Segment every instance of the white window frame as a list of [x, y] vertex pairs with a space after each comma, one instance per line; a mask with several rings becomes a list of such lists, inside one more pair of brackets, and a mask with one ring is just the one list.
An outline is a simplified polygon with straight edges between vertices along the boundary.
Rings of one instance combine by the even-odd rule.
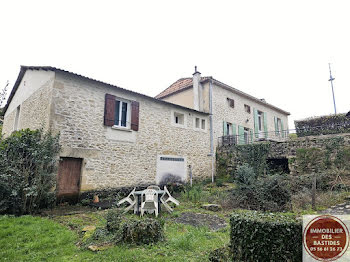
[[[119, 109], [119, 124], [115, 124], [114, 123], [113, 128], [122, 129], [131, 129], [131, 101], [130, 101], [120, 98], [117, 97], [115, 100], [116, 102], [118, 101], [120, 102]], [[126, 122], [126, 126], [122, 126], [121, 124], [122, 110], [122, 106], [123, 102], [127, 104]], [[115, 119], [114, 120], [115, 122]]]
[[[207, 132], [207, 120], [208, 119], [197, 116], [194, 116], [193, 119], [193, 129], [197, 131], [206, 132]], [[199, 126], [197, 128], [196, 122], [197, 124], [197, 118], [199, 122]], [[203, 126], [203, 121], [204, 123], [204, 129]]]
[[200, 123], [200, 127], [204, 132], [206, 129], [206, 119], [201, 119]]
[[[195, 117], [195, 121], [194, 125], [196, 129], [200, 129], [201, 127], [201, 118], [197, 117]], [[198, 127], [197, 124], [197, 119], [198, 121]]]
[[[171, 110], [171, 125], [177, 127], [183, 128], [187, 128], [187, 113], [179, 110]], [[178, 123], [174, 122], [176, 121], [176, 114], [179, 115], [183, 115], [183, 124]]]

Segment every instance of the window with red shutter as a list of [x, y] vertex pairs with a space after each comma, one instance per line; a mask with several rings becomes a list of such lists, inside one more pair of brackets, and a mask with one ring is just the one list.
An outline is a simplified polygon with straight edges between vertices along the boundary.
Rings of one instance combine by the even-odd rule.
[[112, 95], [108, 94], [106, 94], [105, 97], [105, 104], [104, 121], [104, 125], [109, 126], [113, 126], [115, 121], [115, 109], [116, 97]]
[[138, 131], [139, 127], [139, 102], [135, 101], [133, 101], [131, 105], [132, 110], [131, 115], [131, 129], [135, 131]]

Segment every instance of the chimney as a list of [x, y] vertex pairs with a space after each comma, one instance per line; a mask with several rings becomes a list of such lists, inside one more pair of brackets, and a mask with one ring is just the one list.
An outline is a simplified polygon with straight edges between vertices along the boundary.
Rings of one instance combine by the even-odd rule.
[[201, 73], [197, 71], [197, 66], [195, 66], [195, 71], [193, 74], [193, 95], [194, 99], [193, 104], [195, 110], [201, 111], [203, 110], [202, 95], [202, 90], [200, 82], [201, 80]]

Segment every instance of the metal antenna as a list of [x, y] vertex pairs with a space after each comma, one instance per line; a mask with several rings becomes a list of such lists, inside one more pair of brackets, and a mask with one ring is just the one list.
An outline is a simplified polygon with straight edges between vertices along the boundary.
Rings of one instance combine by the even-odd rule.
[[331, 67], [329, 62], [329, 66], [330, 78], [331, 79], [327, 80], [331, 82], [332, 91], [333, 99], [334, 107], [335, 115], [337, 114], [336, 110], [336, 106], [334, 92], [333, 84], [333, 80], [335, 80], [335, 78], [333, 78], [331, 72]]

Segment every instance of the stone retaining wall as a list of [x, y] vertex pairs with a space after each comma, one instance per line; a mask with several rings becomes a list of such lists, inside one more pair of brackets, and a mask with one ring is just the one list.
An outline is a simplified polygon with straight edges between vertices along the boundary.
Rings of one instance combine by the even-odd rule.
[[[350, 133], [345, 134], [340, 134], [320, 136], [307, 137], [292, 139], [285, 142], [260, 142], [269, 146], [269, 150], [267, 155], [267, 159], [281, 159], [285, 158], [288, 160], [288, 164], [291, 174], [305, 173], [314, 171], [319, 172], [327, 170], [331, 170], [336, 168], [346, 170], [350, 169], [350, 165], [349, 161], [350, 155]], [[217, 167], [225, 163], [228, 171], [235, 169], [242, 162], [239, 158], [238, 160], [236, 147], [251, 146], [249, 145], [233, 145], [229, 146], [222, 146], [217, 148]]]

